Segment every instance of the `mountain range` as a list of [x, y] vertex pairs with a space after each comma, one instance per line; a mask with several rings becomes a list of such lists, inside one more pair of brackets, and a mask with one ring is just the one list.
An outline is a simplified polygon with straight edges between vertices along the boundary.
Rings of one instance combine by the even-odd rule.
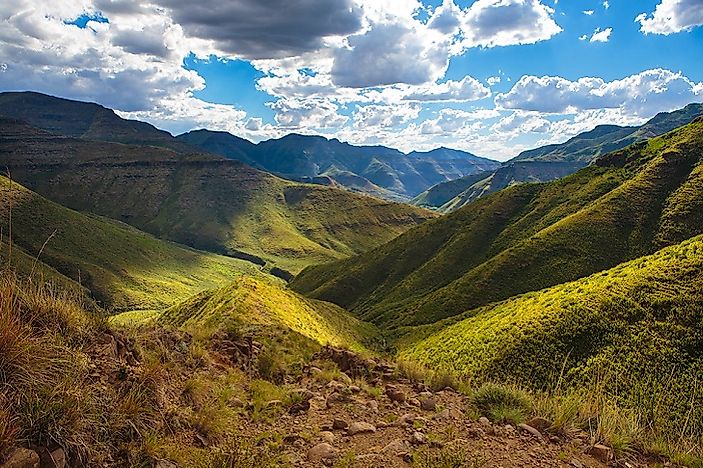
[[427, 190], [413, 199], [412, 204], [437, 209], [442, 212], [451, 212], [481, 197], [518, 183], [546, 182], [567, 176], [590, 164], [600, 156], [605, 154], [665, 133], [690, 122], [703, 113], [703, 104], [692, 103], [679, 110], [659, 113], [640, 127], [625, 127], [613, 125], [600, 125], [591, 130], [575, 136], [563, 143], [544, 146], [535, 149], [524, 151], [495, 170], [487, 172], [480, 179], [474, 174], [448, 182], [443, 182]]

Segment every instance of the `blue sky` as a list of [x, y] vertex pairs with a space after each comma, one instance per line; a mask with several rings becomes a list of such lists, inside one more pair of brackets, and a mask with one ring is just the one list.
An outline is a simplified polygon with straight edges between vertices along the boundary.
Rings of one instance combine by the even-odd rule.
[[177, 134], [197, 127], [224, 130], [257, 141], [293, 132], [325, 135], [358, 144], [385, 144], [406, 151], [448, 146], [503, 160], [525, 149], [563, 140], [602, 123], [637, 126], [658, 113], [703, 100], [703, 0], [460, 0], [297, 0], [201, 0], [195, 3], [184, 0], [58, 0], [51, 2], [20, 0], [0, 5], [0, 90], [33, 90], [70, 98], [94, 101], [115, 109], [123, 116], [144, 120]]

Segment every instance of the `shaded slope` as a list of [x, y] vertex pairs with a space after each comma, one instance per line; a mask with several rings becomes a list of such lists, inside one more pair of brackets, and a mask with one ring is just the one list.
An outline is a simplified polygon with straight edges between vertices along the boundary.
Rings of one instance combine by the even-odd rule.
[[700, 161], [703, 156], [703, 118], [643, 145], [634, 146], [600, 159], [598, 165], [561, 180], [541, 185], [519, 185], [478, 201], [452, 214], [426, 224], [369, 253], [346, 261], [306, 269], [293, 283], [294, 288], [318, 298], [337, 303], [376, 323], [405, 324], [427, 323], [518, 294], [573, 280], [646, 254], [701, 232], [700, 214], [688, 215], [699, 207], [702, 194]]
[[258, 269], [251, 263], [191, 249], [154, 238], [129, 226], [100, 217], [78, 213], [50, 201], [0, 175], [0, 226], [7, 234], [9, 227], [9, 211], [12, 206], [12, 225], [13, 241], [22, 248], [23, 253], [13, 252], [13, 258], [22, 271], [27, 272], [29, 259], [39, 257], [41, 262], [51, 267], [48, 279], [55, 279], [54, 271], [88, 288], [98, 300], [116, 309], [161, 307], [205, 289], [228, 282], [233, 275], [243, 272], [258, 274]]
[[291, 330], [324, 345], [342, 346], [357, 350], [366, 350], [365, 345], [379, 339], [379, 333], [372, 325], [359, 321], [337, 306], [320, 301], [305, 298], [285, 288], [278, 283], [270, 280], [241, 275], [230, 284], [219, 289], [205, 291], [182, 302], [164, 311], [158, 320], [171, 325], [216, 328], [231, 321], [240, 325], [254, 325], [279, 327]]
[[0, 164], [12, 171], [13, 177], [37, 192], [70, 208], [95, 213], [125, 222], [157, 236], [202, 249], [234, 256], [256, 256], [288, 270], [297, 271], [306, 265], [356, 254], [387, 241], [415, 225], [435, 215], [425, 210], [406, 205], [391, 203], [333, 188], [289, 182], [236, 161], [200, 154], [184, 154], [152, 146], [137, 146], [69, 138], [48, 134], [15, 120], [3, 119], [0, 126]]

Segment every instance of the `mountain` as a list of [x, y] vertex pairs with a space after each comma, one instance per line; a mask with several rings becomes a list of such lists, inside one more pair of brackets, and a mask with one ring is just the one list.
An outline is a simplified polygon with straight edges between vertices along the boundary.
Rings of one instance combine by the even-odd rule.
[[206, 154], [185, 154], [161, 147], [113, 143], [54, 135], [17, 120], [3, 119], [0, 123], [0, 166], [9, 168], [14, 178], [36, 192], [69, 208], [101, 215], [124, 222], [156, 236], [200, 249], [247, 259], [261, 264], [268, 263], [295, 273], [308, 264], [346, 257], [378, 245], [435, 215], [428, 211], [406, 205], [388, 202], [334, 188], [291, 182], [252, 168], [240, 162]]
[[516, 157], [508, 161], [480, 181], [476, 181], [470, 177], [454, 184], [443, 182], [416, 197], [412, 202], [418, 206], [438, 209], [442, 212], [451, 212], [481, 197], [518, 183], [547, 182], [566, 176], [590, 164], [600, 156], [638, 142], [663, 134], [688, 123], [703, 114], [703, 104], [692, 103], [677, 111], [660, 113], [640, 127], [624, 127], [613, 125], [599, 125], [590, 131], [584, 132], [560, 144], [553, 144], [522, 152]]
[[604, 156], [593, 165], [563, 179], [545, 184], [521, 184], [480, 199], [448, 215], [421, 225], [377, 249], [343, 261], [307, 268], [292, 283], [294, 289], [349, 309], [361, 317], [385, 326], [425, 324], [519, 294], [575, 280], [682, 241], [703, 232], [703, 116], [690, 124], [667, 134]]
[[178, 136], [179, 141], [206, 151], [241, 161], [288, 179], [309, 181], [317, 177], [326, 177], [345, 188], [389, 199], [408, 200], [429, 187], [438, 183], [478, 172], [497, 168], [499, 163], [462, 151], [440, 148], [427, 152], [414, 152], [406, 155], [397, 150], [380, 146], [355, 146], [332, 139], [316, 136], [290, 134], [281, 138], [264, 141], [256, 145], [230, 134], [205, 130], [197, 130]]
[[[11, 265], [22, 275], [43, 274], [45, 278], [63, 285], [79, 284], [88, 289], [98, 301], [116, 310], [163, 307], [205, 289], [225, 284], [235, 275], [245, 273], [259, 276], [259, 269], [249, 262], [195, 250], [159, 239], [124, 224], [93, 215], [83, 214], [66, 208], [48, 200], [1, 175], [0, 178], [0, 229], [8, 239], [11, 226], [13, 248]], [[9, 257], [9, 247], [3, 246], [3, 259]]]
[[417, 340], [402, 350], [399, 357], [437, 368], [450, 369], [460, 375], [470, 375], [474, 380], [511, 381], [528, 388], [539, 389], [561, 387], [592, 388], [592, 382], [597, 382], [602, 391], [620, 395], [619, 403], [645, 416], [659, 430], [680, 432], [688, 420], [703, 421], [703, 393], [690, 391], [696, 387], [703, 365], [703, 335], [699, 332], [703, 316], [703, 235], [579, 280], [517, 297], [467, 312], [447, 323], [433, 325], [424, 330], [415, 330]]

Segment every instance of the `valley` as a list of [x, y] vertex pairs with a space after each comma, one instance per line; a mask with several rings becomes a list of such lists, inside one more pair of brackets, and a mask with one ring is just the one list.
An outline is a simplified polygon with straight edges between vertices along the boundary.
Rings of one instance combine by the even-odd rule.
[[33, 93], [0, 93], [0, 348], [0, 466], [248, 467], [261, 466], [413, 467], [588, 466], [699, 466], [703, 457], [703, 395], [699, 381], [703, 365], [703, 119], [700, 104], [657, 116], [641, 127], [600, 126], [562, 144], [527, 151], [505, 164], [444, 148], [406, 154], [385, 147], [355, 146], [333, 139], [293, 134], [255, 144], [226, 132], [195, 130], [175, 137], [146, 123], [122, 118], [106, 107]]

